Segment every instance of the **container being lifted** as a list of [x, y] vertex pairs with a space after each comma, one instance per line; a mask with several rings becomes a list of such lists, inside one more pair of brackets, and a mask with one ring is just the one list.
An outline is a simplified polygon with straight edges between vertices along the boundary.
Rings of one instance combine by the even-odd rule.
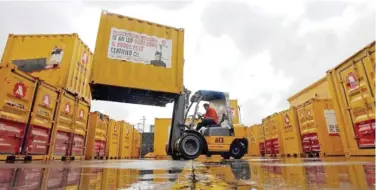
[[102, 11], [97, 38], [93, 64], [91, 81], [92, 95], [93, 99], [100, 100], [158, 106], [164, 106], [168, 103], [172, 103], [178, 95], [184, 93], [183, 81], [184, 43], [184, 30], [158, 24], [146, 21]]

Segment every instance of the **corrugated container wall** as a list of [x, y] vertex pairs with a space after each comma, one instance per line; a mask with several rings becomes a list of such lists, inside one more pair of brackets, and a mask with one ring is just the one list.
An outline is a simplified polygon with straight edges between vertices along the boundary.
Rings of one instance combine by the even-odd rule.
[[154, 153], [156, 157], [163, 157], [167, 156], [167, 154], [165, 148], [166, 144], [168, 143], [169, 133], [169, 128], [171, 125], [171, 119], [169, 118], [156, 118], [155, 120], [154, 143]]
[[235, 124], [239, 124], [240, 122], [240, 118], [238, 102], [237, 100], [230, 100], [230, 107], [232, 115], [232, 123]]
[[77, 34], [65, 34], [55, 35], [51, 34], [39, 35], [16, 35], [10, 34], [2, 58], [2, 65], [10, 63], [16, 65], [19, 69], [43, 80], [50, 84], [59, 88], [64, 88], [73, 93], [77, 94], [82, 97], [87, 101], [90, 101], [90, 92], [89, 83], [92, 60], [93, 56], [88, 47], [80, 39]]
[[329, 90], [329, 84], [326, 76], [312, 84], [289, 98], [288, 99], [289, 102], [291, 107], [295, 107], [300, 105], [313, 98], [318, 99], [331, 99], [331, 94]]
[[333, 95], [333, 101], [337, 119], [340, 129], [341, 138], [343, 143], [346, 154], [355, 155], [375, 155], [375, 82], [375, 40], [373, 42], [339, 65], [327, 73], [329, 81], [330, 91]]
[[116, 159], [119, 157], [120, 131], [121, 130], [118, 122], [112, 119], [110, 119], [109, 124], [107, 131], [106, 153], [108, 159]]
[[263, 156], [264, 156], [266, 152], [264, 151], [266, 151], [265, 148], [265, 141], [264, 124], [262, 124], [258, 127], [260, 127], [259, 132], [259, 139], [260, 155]]
[[333, 108], [332, 100], [319, 100], [313, 99], [297, 107], [297, 109], [301, 134], [303, 152], [308, 153], [319, 153], [324, 156], [339, 155], [344, 155], [343, 149], [336, 119], [336, 113]]
[[301, 156], [303, 152], [302, 149], [301, 135], [300, 130], [299, 123], [297, 115], [296, 108], [293, 107], [289, 109], [281, 112], [280, 111], [280, 116], [282, 120], [281, 125], [282, 123], [281, 131], [282, 129], [283, 142], [284, 150], [284, 154], [288, 156]]
[[249, 134], [248, 137], [249, 146], [248, 147], [248, 155], [255, 156], [259, 156], [260, 154], [260, 147], [259, 143], [260, 137], [259, 139], [260, 132], [258, 131], [262, 129], [263, 128], [259, 125], [254, 125], [249, 128], [248, 129]]
[[87, 159], [100, 158], [105, 156], [106, 148], [107, 133], [107, 129], [109, 121], [109, 117], [99, 112], [91, 112], [89, 116], [88, 130], [87, 135], [86, 141], [85, 158]]
[[282, 131], [282, 123], [280, 115], [276, 113], [264, 119], [265, 121], [265, 128], [267, 132], [266, 140], [265, 144], [266, 148], [266, 154], [277, 156], [275, 155], [284, 155], [284, 151]]
[[134, 18], [124, 16], [102, 11], [97, 38], [95, 51], [91, 85], [93, 90], [92, 95], [92, 99], [152, 105], [164, 106], [172, 101], [179, 93], [183, 92], [183, 73], [184, 51], [184, 30], [170, 27]]
[[18, 71], [9, 67], [2, 67], [0, 70], [0, 85], [1, 89], [0, 94], [0, 123], [2, 127], [0, 129], [0, 139], [2, 143], [0, 145], [0, 154], [10, 154], [12, 155], [21, 153], [22, 143], [24, 139], [27, 127], [31, 112], [34, 97], [37, 86], [37, 81], [35, 78], [20, 71]]

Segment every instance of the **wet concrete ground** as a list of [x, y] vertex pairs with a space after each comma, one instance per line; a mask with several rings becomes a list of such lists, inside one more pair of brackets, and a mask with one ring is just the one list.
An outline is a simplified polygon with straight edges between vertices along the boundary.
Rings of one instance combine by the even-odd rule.
[[0, 164], [0, 189], [96, 189], [100, 190], [119, 189], [214, 189], [218, 190], [223, 189], [321, 189], [353, 189], [357, 190], [364, 189], [375, 189], [375, 158], [341, 158], [303, 159], [297, 158], [281, 159], [259, 158], [246, 158], [242, 160], [223, 160], [217, 157], [207, 158], [203, 157], [195, 161], [146, 160], [122, 160], [100, 161], [82, 161], [64, 162], [56, 161], [48, 163], [40, 163], [36, 162], [30, 163]]

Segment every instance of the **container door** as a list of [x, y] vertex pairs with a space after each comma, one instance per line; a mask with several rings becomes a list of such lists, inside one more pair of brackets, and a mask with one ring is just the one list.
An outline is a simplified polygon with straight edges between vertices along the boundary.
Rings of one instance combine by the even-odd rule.
[[39, 85], [39, 86], [37, 91], [33, 109], [33, 114], [30, 122], [29, 129], [26, 142], [23, 153], [26, 154], [35, 154], [46, 155], [48, 152], [49, 144], [49, 140], [51, 132], [52, 122], [53, 124], [55, 110], [57, 105], [56, 103], [58, 99], [58, 90], [43, 83]]
[[72, 151], [72, 156], [79, 156], [83, 155], [84, 151], [84, 147], [85, 137], [81, 135], [77, 135], [75, 134], [73, 138]]
[[57, 130], [62, 131], [69, 132], [69, 134], [72, 130], [73, 120], [74, 118], [76, 101], [74, 96], [64, 91], [61, 99], [59, 104], [59, 116], [57, 122]]
[[346, 100], [346, 104], [347, 110], [351, 117], [354, 129], [355, 137], [357, 139], [358, 147], [361, 148], [375, 148], [375, 120], [374, 116], [375, 110], [374, 97], [372, 92], [371, 87], [364, 70], [365, 66], [362, 58], [361, 60], [355, 63], [343, 68], [339, 73], [343, 91], [345, 95]]
[[30, 116], [30, 112], [32, 105], [34, 97], [36, 86], [37, 85], [35, 80], [29, 76], [17, 72], [13, 72], [8, 68], [1, 68], [0, 71], [0, 117], [0, 143], [0, 154], [17, 154], [21, 152], [22, 145], [24, 138], [27, 125]]
[[306, 125], [306, 129], [308, 133], [304, 134], [303, 137], [303, 141], [307, 143], [307, 139], [309, 143], [309, 147], [312, 152], [320, 152], [321, 148], [320, 149], [320, 144], [317, 132], [317, 123], [316, 123], [314, 118], [315, 118], [314, 114], [316, 114], [314, 111], [314, 106], [312, 102], [310, 102], [305, 105], [305, 113], [306, 119], [305, 117]]

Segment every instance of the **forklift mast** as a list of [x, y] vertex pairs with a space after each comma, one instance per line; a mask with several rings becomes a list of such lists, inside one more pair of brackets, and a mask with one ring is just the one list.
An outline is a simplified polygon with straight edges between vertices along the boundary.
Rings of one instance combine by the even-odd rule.
[[186, 89], [184, 89], [184, 93], [179, 95], [175, 100], [174, 102], [172, 120], [171, 122], [170, 133], [168, 144], [168, 155], [171, 155], [174, 148], [175, 147], [173, 147], [175, 143], [182, 135], [185, 128], [185, 117], [187, 109], [187, 108], [189, 104], [190, 91]]

